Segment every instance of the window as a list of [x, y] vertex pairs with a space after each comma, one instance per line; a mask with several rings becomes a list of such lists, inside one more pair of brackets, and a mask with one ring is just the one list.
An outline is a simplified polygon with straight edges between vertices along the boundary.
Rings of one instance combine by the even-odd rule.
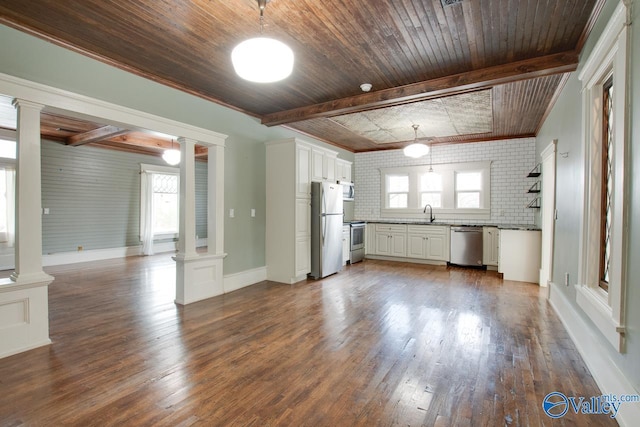
[[461, 208], [480, 208], [480, 198], [482, 190], [482, 172], [456, 172], [455, 186], [456, 188], [456, 207]]
[[14, 140], [0, 139], [0, 243], [5, 247], [13, 247], [15, 238], [15, 173], [16, 143]]
[[155, 236], [166, 234], [174, 234], [178, 233], [178, 214], [179, 210], [178, 187], [178, 176], [173, 174], [153, 174], [153, 232]]
[[621, 1], [578, 76], [582, 84], [583, 140], [585, 149], [584, 200], [581, 223], [579, 270], [576, 299], [578, 305], [617, 351], [624, 352], [625, 344], [625, 321], [626, 293], [625, 263], [630, 262], [626, 239], [627, 218], [625, 214], [625, 195], [628, 191], [630, 172], [624, 165], [629, 148], [627, 97], [629, 83], [627, 75], [627, 7]]
[[613, 77], [610, 77], [605, 83], [603, 87], [603, 115], [602, 122], [603, 134], [602, 141], [603, 145], [601, 154], [602, 162], [601, 210], [600, 217], [601, 228], [600, 237], [600, 255], [599, 286], [608, 293], [610, 259], [611, 251], [611, 231], [612, 213], [611, 206], [613, 185], [612, 172], [613, 142]]
[[432, 206], [432, 208], [442, 208], [442, 175], [432, 171], [420, 175], [421, 206], [425, 206], [428, 204]]
[[405, 218], [424, 218], [424, 209], [427, 204], [433, 208], [434, 215], [439, 214], [448, 219], [490, 219], [490, 162], [465, 163], [433, 165], [432, 170], [426, 165], [381, 169], [381, 179], [382, 217]]
[[409, 175], [387, 175], [387, 186], [388, 190], [387, 195], [387, 203], [388, 207], [393, 209], [402, 208], [408, 208]]
[[141, 164], [141, 191], [140, 214], [140, 238], [142, 242], [142, 250], [145, 255], [150, 255], [154, 253], [153, 248], [155, 240], [175, 238], [179, 231], [179, 169], [170, 167]]

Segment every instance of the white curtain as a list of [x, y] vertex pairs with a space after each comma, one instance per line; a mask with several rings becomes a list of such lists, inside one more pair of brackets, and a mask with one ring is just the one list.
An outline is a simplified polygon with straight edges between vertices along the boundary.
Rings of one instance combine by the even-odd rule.
[[153, 173], [149, 172], [143, 172], [141, 176], [141, 230], [142, 250], [144, 255], [153, 255], [153, 239], [154, 235], [153, 230]]
[[5, 169], [6, 183], [6, 218], [7, 240], [7, 247], [13, 247], [15, 243], [15, 207], [16, 209], [15, 200], [15, 169]]

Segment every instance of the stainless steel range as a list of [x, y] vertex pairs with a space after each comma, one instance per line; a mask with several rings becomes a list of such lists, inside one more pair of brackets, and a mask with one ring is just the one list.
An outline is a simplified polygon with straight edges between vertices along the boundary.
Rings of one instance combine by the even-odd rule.
[[364, 242], [365, 234], [365, 221], [351, 221], [350, 224], [350, 263], [353, 264], [361, 261], [364, 259], [365, 251], [365, 246]]

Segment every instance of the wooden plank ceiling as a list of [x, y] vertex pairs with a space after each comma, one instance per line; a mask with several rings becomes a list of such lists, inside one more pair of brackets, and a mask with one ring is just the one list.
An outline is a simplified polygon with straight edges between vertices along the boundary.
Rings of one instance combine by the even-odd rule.
[[[400, 106], [478, 91], [491, 92], [486, 114], [492, 122], [490, 131], [437, 135], [429, 126], [429, 109], [425, 108], [419, 135], [436, 143], [452, 143], [535, 136], [564, 80], [578, 65], [578, 55], [605, 0], [396, 0], [392, 1], [330, 0], [272, 0], [266, 6], [264, 35], [284, 41], [295, 53], [294, 74], [279, 83], [255, 84], [236, 77], [229, 56], [235, 44], [260, 33], [257, 0], [121, 0], [113, 3], [100, 0], [69, 0], [53, 2], [45, 0], [3, 0], [0, 4], [0, 22], [129, 71], [259, 118], [266, 126], [284, 125], [354, 152], [399, 148], [412, 141], [404, 137], [383, 143], [368, 138], [349, 115], [377, 109], [379, 121], [366, 124], [384, 131], [389, 124], [407, 122]], [[131, 141], [148, 150], [151, 143], [109, 128], [85, 136], [59, 135], [70, 140], [93, 143], [103, 135], [110, 145], [131, 149]], [[455, 100], [458, 108], [445, 109], [453, 128], [463, 129], [465, 105]], [[360, 89], [362, 83], [371, 83], [374, 89], [364, 94]], [[83, 133], [104, 127], [96, 123], [83, 129]], [[47, 123], [48, 128], [66, 128]]]

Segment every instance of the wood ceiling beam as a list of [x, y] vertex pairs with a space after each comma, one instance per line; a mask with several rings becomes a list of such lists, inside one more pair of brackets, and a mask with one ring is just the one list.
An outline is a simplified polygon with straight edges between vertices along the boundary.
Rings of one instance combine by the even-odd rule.
[[575, 71], [578, 65], [578, 54], [573, 51], [569, 51], [537, 58], [529, 59], [511, 63], [458, 74], [358, 95], [294, 109], [268, 114], [262, 117], [262, 124], [269, 126], [281, 125], [316, 118], [324, 118], [414, 102], [458, 94], [471, 91], [490, 88], [496, 85], [550, 75]]
[[[116, 136], [103, 141], [112, 147], [115, 144], [137, 147], [142, 147], [146, 149], [153, 149], [156, 153], [161, 153], [165, 150], [171, 148], [180, 149], [180, 144], [168, 140], [162, 139], [146, 133], [138, 132], [132, 132], [125, 135]], [[195, 157], [205, 157], [208, 155], [208, 151], [207, 147], [199, 145], [195, 145]]]
[[66, 145], [77, 146], [101, 141], [109, 139], [115, 136], [126, 134], [132, 132], [128, 130], [109, 125], [86, 132], [77, 134], [66, 138]]

